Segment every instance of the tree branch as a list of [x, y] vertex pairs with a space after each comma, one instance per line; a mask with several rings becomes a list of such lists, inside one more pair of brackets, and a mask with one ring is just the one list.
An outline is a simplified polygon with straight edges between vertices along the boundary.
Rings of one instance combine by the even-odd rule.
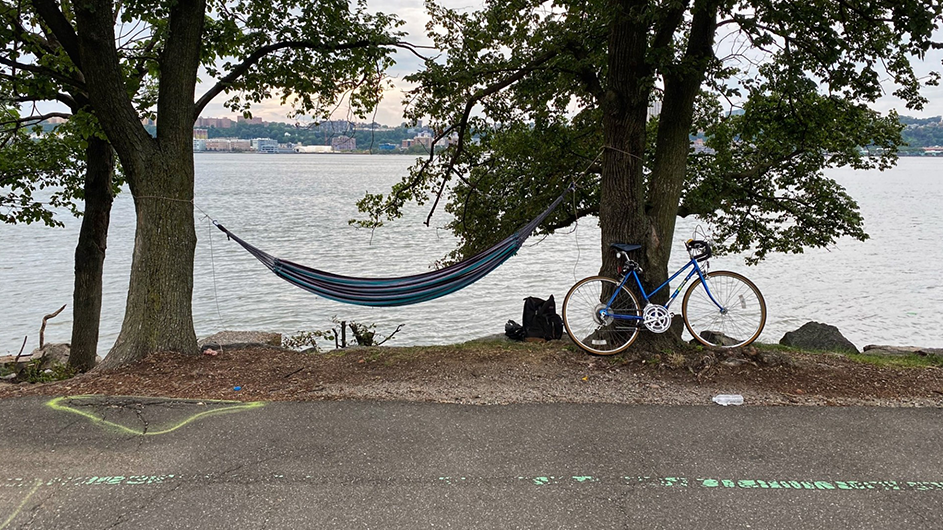
[[47, 114], [30, 116], [17, 119], [0, 122], [0, 126], [14, 125], [18, 127], [42, 122], [52, 118], [57, 118], [70, 119], [73, 115], [68, 113], [53, 112]]
[[221, 79], [196, 102], [194, 110], [194, 121], [198, 118], [201, 112], [210, 101], [233, 84], [263, 58], [268, 55], [284, 49], [306, 49], [325, 52], [333, 52], [363, 48], [371, 46], [391, 46], [404, 48], [414, 52], [415, 46], [397, 41], [383, 41], [361, 40], [347, 43], [335, 44], [325, 44], [312, 41], [286, 41], [275, 43], [259, 48], [247, 57], [228, 74]]
[[[441, 196], [459, 158], [463, 154], [470, 115], [475, 105], [482, 100], [498, 92], [520, 80], [558, 54], [558, 50], [549, 50], [540, 55], [513, 74], [502, 80], [480, 89], [467, 100], [459, 123], [446, 130], [450, 132], [458, 128], [458, 138], [455, 149], [446, 167], [445, 176], [424, 224], [429, 227], [433, 215], [441, 198]], [[433, 145], [446, 134], [444, 131], [433, 141]], [[430, 153], [430, 163], [434, 155], [434, 148]], [[420, 171], [420, 174], [428, 166], [428, 162]]]
[[54, 0], [32, 0], [33, 7], [46, 25], [52, 33], [52, 35], [61, 46], [77, 69], [82, 70], [82, 63], [80, 58], [79, 49], [78, 38], [71, 24], [58, 7]]
[[59, 81], [65, 84], [73, 86], [80, 90], [84, 90], [85, 86], [81, 80], [67, 76], [48, 68], [30, 64], [22, 63], [8, 59], [8, 58], [0, 55], [0, 65], [4, 65], [13, 68], [29, 72], [37, 75], [50, 77]]

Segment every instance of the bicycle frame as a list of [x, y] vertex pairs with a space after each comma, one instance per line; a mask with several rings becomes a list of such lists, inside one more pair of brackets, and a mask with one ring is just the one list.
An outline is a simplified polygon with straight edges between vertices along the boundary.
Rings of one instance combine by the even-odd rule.
[[608, 317], [619, 320], [632, 320], [641, 321], [644, 317], [636, 315], [624, 315], [610, 312], [610, 307], [618, 294], [630, 277], [634, 278], [639, 291], [645, 300], [645, 305], [651, 304], [650, 297], [657, 293], [685, 271], [691, 268], [687, 275], [670, 297], [664, 307], [669, 308], [686, 284], [696, 275], [704, 287], [710, 299], [718, 308], [721, 312], [725, 312], [725, 308], [714, 298], [705, 280], [705, 276], [696, 259], [692, 258], [689, 262], [679, 269], [662, 284], [650, 292], [646, 293], [635, 267], [624, 275], [618, 287], [600, 312], [603, 317]]

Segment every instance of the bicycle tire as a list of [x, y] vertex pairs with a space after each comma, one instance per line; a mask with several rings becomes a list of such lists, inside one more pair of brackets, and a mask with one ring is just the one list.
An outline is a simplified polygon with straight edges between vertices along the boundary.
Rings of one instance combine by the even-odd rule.
[[682, 311], [685, 324], [694, 339], [705, 346], [717, 348], [733, 348], [749, 345], [757, 339], [764, 328], [767, 314], [765, 300], [753, 282], [740, 274], [728, 271], [712, 271], [705, 276], [714, 299], [724, 307], [726, 311], [721, 311], [703, 288], [703, 283], [699, 281], [692, 285], [685, 294], [682, 303]]
[[[565, 298], [562, 309], [564, 325], [568, 335], [578, 347], [593, 355], [604, 356], [617, 354], [628, 348], [637, 338], [642, 320], [624, 321], [612, 319], [606, 320], [601, 318], [598, 313], [599, 309], [603, 308], [615, 289], [619, 288], [619, 282], [607, 277], [593, 276], [581, 280], [571, 287]], [[636, 297], [623, 286], [610, 308], [618, 314], [640, 316], [639, 306]]]

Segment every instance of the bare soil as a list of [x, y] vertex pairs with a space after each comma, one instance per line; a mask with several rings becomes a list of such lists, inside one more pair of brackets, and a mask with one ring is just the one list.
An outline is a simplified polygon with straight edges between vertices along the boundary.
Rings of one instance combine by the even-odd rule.
[[741, 393], [748, 405], [847, 405], [943, 407], [943, 367], [903, 368], [871, 365], [834, 353], [782, 352], [751, 348], [726, 353], [692, 351], [664, 356], [637, 352], [627, 357], [591, 357], [567, 343], [515, 343], [492, 341], [447, 346], [356, 348], [320, 354], [309, 354], [269, 347], [224, 348], [216, 356], [161, 353], [114, 371], [96, 371], [53, 383], [0, 383], [0, 398], [33, 395], [127, 395], [250, 401], [383, 400], [487, 404], [567, 402], [580, 403], [711, 404], [712, 396], [722, 393]]

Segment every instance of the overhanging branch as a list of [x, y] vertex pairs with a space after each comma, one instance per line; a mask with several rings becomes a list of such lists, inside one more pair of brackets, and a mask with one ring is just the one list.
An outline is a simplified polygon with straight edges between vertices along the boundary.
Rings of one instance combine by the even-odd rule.
[[374, 40], [365, 39], [346, 43], [327, 44], [311, 41], [286, 41], [275, 43], [259, 48], [247, 57], [228, 74], [221, 79], [196, 102], [194, 110], [194, 120], [198, 118], [200, 114], [207, 104], [247, 73], [251, 67], [255, 65], [263, 58], [273, 53], [286, 49], [306, 49], [328, 53], [349, 50], [367, 48], [373, 46], [381, 47], [385, 46], [403, 48], [421, 57], [416, 51], [417, 46], [399, 41], [389, 40]]

